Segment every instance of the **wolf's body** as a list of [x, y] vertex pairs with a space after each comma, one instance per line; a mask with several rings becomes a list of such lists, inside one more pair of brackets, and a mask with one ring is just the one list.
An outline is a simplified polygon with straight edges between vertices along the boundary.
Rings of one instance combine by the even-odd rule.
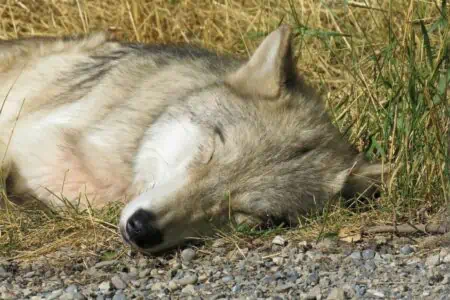
[[[268, 36], [249, 61], [220, 56], [195, 47], [153, 46], [110, 41], [102, 34], [70, 39], [31, 39], [0, 42], [0, 157], [3, 169], [8, 176], [9, 193], [15, 195], [32, 195], [45, 203], [58, 206], [61, 193], [69, 200], [86, 204], [86, 198], [95, 208], [116, 200], [129, 203], [123, 211], [120, 226], [124, 239], [142, 250], [157, 251], [179, 244], [187, 237], [210, 233], [213, 225], [222, 225], [230, 214], [237, 220], [265, 221], [271, 219], [296, 223], [298, 217], [324, 205], [328, 199], [340, 192], [352, 196], [367, 189], [371, 184], [363, 175], [379, 175], [379, 166], [369, 166], [343, 138], [330, 121], [319, 98], [297, 75], [291, 53], [289, 28], [284, 26]], [[357, 170], [362, 176], [353, 175], [351, 170]]]

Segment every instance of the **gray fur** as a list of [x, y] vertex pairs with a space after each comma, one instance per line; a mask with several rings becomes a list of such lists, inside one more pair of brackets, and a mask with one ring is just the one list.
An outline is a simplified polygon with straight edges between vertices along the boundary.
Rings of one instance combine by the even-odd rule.
[[[374, 192], [370, 178], [379, 181], [381, 173], [380, 165], [372, 166], [361, 157], [333, 125], [320, 98], [296, 71], [292, 54], [289, 27], [282, 26], [265, 40], [249, 61], [215, 54], [207, 50], [190, 46], [145, 45], [113, 41], [100, 34], [78, 38], [31, 39], [20, 41], [1, 41], [0, 46], [0, 95], [6, 102], [0, 118], [0, 154], [5, 157], [3, 169], [9, 170], [10, 193], [22, 195], [32, 194], [50, 206], [58, 202], [42, 186], [59, 191], [62, 186], [62, 178], [66, 168], [74, 169], [73, 181], [67, 184], [66, 198], [75, 200], [83, 183], [91, 187], [87, 195], [98, 197], [98, 207], [113, 200], [130, 201], [144, 193], [149, 183], [137, 180], [136, 161], [143, 144], [153, 138], [149, 130], [157, 124], [167, 124], [185, 117], [200, 129], [209, 142], [202, 142], [188, 168], [188, 183], [168, 196], [164, 204], [150, 209], [155, 226], [165, 234], [170, 231], [172, 235], [165, 243], [144, 251], [162, 250], [181, 243], [188, 237], [211, 233], [212, 225], [222, 226], [228, 217], [230, 207], [236, 220], [264, 222], [271, 220], [295, 225], [300, 217], [324, 206], [330, 199], [343, 192], [346, 197], [353, 197], [367, 190]], [[19, 90], [29, 88], [17, 125], [15, 121], [22, 94]], [[5, 154], [10, 132], [14, 126], [19, 126], [9, 151]], [[73, 111], [70, 122], [58, 116]], [[40, 134], [34, 144], [27, 137]], [[28, 160], [31, 155], [39, 156], [37, 160]], [[125, 224], [121, 223], [121, 233], [125, 231]], [[39, 80], [42, 75], [52, 79]], [[36, 147], [26, 151], [25, 146]], [[38, 65], [46, 60], [46, 66]], [[39, 131], [36, 124], [44, 127]]]

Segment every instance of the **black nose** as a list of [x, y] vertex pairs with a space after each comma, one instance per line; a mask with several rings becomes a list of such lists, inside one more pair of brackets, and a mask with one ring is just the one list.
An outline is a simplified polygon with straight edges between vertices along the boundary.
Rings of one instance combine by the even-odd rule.
[[155, 220], [155, 216], [150, 212], [146, 211], [142, 209], [138, 209], [128, 220], [126, 226], [126, 231], [130, 240], [134, 243], [139, 247], [144, 249], [146, 248], [150, 248], [159, 244], [163, 242], [163, 237], [162, 233], [159, 229], [154, 226]]

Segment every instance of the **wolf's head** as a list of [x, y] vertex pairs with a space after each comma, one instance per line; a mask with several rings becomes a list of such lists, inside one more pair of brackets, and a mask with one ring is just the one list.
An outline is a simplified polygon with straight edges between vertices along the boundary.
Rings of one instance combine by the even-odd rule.
[[[153, 141], [161, 145], [159, 156], [171, 167], [166, 169], [164, 182], [141, 194], [126, 206], [121, 216], [120, 227], [122, 235], [127, 242], [146, 252], [160, 251], [180, 244], [187, 239], [211, 234], [214, 229], [228, 222], [230, 218], [238, 222], [284, 222], [295, 225], [299, 217], [324, 207], [325, 202], [340, 193], [349, 198], [364, 193], [373, 193], [376, 189], [372, 186], [381, 178], [382, 168], [378, 165], [370, 165], [357, 153], [332, 124], [320, 100], [312, 89], [306, 85], [297, 72], [291, 46], [291, 29], [286, 26], [282, 26], [268, 35], [249, 60], [219, 76], [217, 81], [186, 96], [185, 100], [155, 126]], [[143, 156], [150, 152], [140, 149]]]

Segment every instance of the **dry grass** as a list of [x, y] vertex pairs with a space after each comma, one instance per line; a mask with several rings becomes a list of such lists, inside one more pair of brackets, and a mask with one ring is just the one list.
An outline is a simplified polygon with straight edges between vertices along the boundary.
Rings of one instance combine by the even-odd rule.
[[[370, 204], [363, 213], [358, 209], [344, 209], [338, 205], [319, 217], [308, 222], [310, 230], [293, 232], [314, 237], [321, 233], [336, 233], [344, 224], [355, 227], [367, 224], [402, 222], [425, 222], [449, 206], [448, 134], [449, 128], [449, 46], [448, 5], [446, 1], [422, 0], [387, 1], [375, 0], [342, 1], [290, 0], [197, 0], [3, 0], [0, 6], [0, 39], [34, 35], [57, 35], [81, 33], [96, 30], [114, 30], [119, 38], [147, 42], [185, 42], [196, 43], [218, 51], [246, 55], [253, 51], [266, 33], [277, 27], [280, 22], [292, 24], [297, 31], [296, 48], [299, 55], [298, 67], [303, 74], [323, 92], [329, 109], [337, 125], [347, 137], [369, 156], [395, 164], [394, 178], [384, 189], [384, 196], [379, 202]], [[115, 248], [121, 245], [113, 225], [120, 208], [114, 204], [101, 211], [78, 211], [71, 207], [62, 215], [48, 216], [36, 211], [14, 208], [0, 212], [0, 256], [25, 258], [48, 252], [61, 245], [72, 244], [87, 253], [94, 253], [97, 247]]]

